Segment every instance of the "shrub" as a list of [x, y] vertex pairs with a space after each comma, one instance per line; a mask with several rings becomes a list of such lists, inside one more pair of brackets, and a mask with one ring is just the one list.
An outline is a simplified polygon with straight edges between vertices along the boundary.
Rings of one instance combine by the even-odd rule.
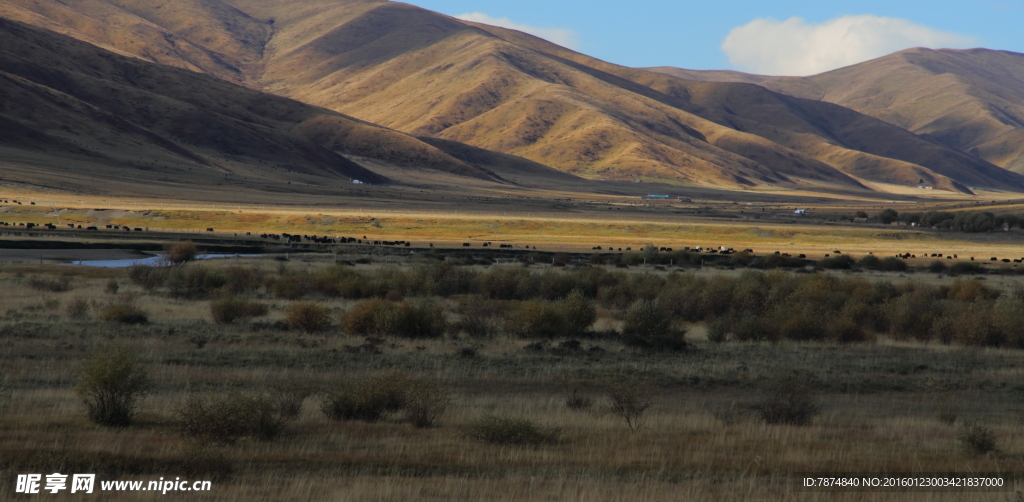
[[261, 317], [267, 314], [268, 310], [266, 305], [253, 300], [242, 298], [232, 297], [212, 302], [210, 306], [212, 316], [215, 322], [221, 324], [230, 324], [237, 320], [246, 319], [254, 317]]
[[820, 259], [817, 264], [819, 268], [826, 269], [843, 269], [847, 270], [852, 268], [855, 263], [854, 259], [847, 255], [836, 255], [838, 256]]
[[104, 289], [106, 293], [111, 294], [117, 294], [119, 290], [120, 286], [116, 279], [110, 279], [105, 285]]
[[148, 323], [148, 314], [143, 310], [133, 304], [128, 302], [111, 304], [103, 307], [99, 314], [99, 318], [104, 321], [111, 322], [118, 322], [124, 324], [144, 324]]
[[465, 433], [467, 437], [486, 443], [502, 445], [518, 445], [539, 446], [545, 444], [557, 444], [561, 432], [561, 428], [547, 428], [539, 426], [529, 419], [513, 417], [500, 417], [492, 415], [484, 415], [467, 424]]
[[196, 245], [190, 241], [184, 241], [173, 244], [167, 251], [166, 257], [171, 263], [178, 264], [182, 264], [194, 260], [198, 253]]
[[943, 273], [947, 270], [947, 266], [944, 262], [939, 260], [936, 260], [928, 265], [927, 270], [933, 273]]
[[269, 288], [270, 292], [277, 298], [292, 300], [300, 299], [312, 290], [312, 278], [307, 274], [287, 274], [274, 279]]
[[73, 319], [82, 319], [86, 317], [88, 313], [90, 305], [88, 301], [80, 297], [76, 297], [69, 302], [66, 307], [66, 312], [69, 317]]
[[894, 257], [887, 257], [882, 259], [881, 259], [876, 268], [877, 270], [886, 271], [899, 272], [906, 271], [908, 267], [907, 263], [902, 259]]
[[28, 283], [31, 288], [42, 291], [59, 292], [67, 291], [71, 289], [71, 285], [70, 278], [66, 276], [62, 276], [55, 279], [45, 278], [37, 276], [33, 276], [29, 278]]
[[442, 336], [447, 328], [447, 322], [444, 306], [432, 300], [423, 300], [413, 301], [405, 300], [400, 306], [400, 313], [397, 325], [394, 330], [394, 334], [410, 338], [437, 338]]
[[233, 266], [224, 271], [225, 283], [223, 290], [229, 294], [235, 295], [249, 293], [259, 288], [263, 283], [263, 274], [259, 269], [237, 266]]
[[957, 434], [957, 440], [962, 451], [968, 455], [981, 455], [998, 451], [994, 431], [973, 422], [964, 422]]
[[986, 269], [982, 266], [978, 264], [970, 262], [956, 262], [948, 270], [949, 275], [957, 276], [960, 275], [976, 275], [985, 273]]
[[397, 372], [380, 376], [360, 378], [346, 383], [340, 388], [325, 395], [321, 404], [322, 412], [331, 420], [361, 420], [371, 422], [378, 420], [387, 413], [401, 410], [407, 405], [409, 378], [405, 375]]
[[622, 417], [631, 431], [637, 431], [645, 425], [645, 416], [648, 409], [653, 405], [654, 393], [652, 388], [647, 384], [630, 383], [613, 385], [608, 391], [608, 396], [611, 402], [610, 410], [613, 414]]
[[151, 291], [163, 285], [167, 278], [169, 272], [166, 267], [158, 267], [139, 264], [135, 264], [128, 268], [128, 274], [133, 283], [141, 287], [147, 291]]
[[407, 420], [415, 427], [422, 428], [434, 426], [446, 410], [450, 402], [450, 394], [447, 389], [433, 382], [421, 380], [412, 382], [408, 388], [405, 405], [405, 410], [407, 414]]
[[890, 224], [898, 220], [899, 216], [898, 212], [892, 209], [885, 209], [879, 213], [878, 218], [881, 223], [886, 224]]
[[286, 319], [289, 325], [294, 328], [307, 333], [313, 333], [325, 331], [331, 328], [332, 325], [330, 311], [322, 305], [314, 302], [299, 302], [292, 305], [286, 312]]
[[596, 308], [593, 302], [585, 296], [581, 289], [574, 289], [570, 293], [560, 304], [559, 306], [566, 321], [566, 331], [565, 336], [570, 337], [578, 337], [588, 332], [596, 320]]
[[212, 271], [200, 265], [195, 264], [181, 267], [174, 267], [168, 274], [166, 284], [172, 297], [191, 299], [200, 299], [208, 297], [210, 293], [224, 286], [227, 282], [225, 275], [219, 271]]
[[84, 364], [79, 375], [80, 382], [76, 388], [76, 393], [83, 401], [90, 419], [99, 425], [121, 427], [130, 425], [135, 414], [138, 399], [149, 391], [151, 384], [148, 371], [127, 348], [118, 348], [111, 351], [93, 354]]
[[791, 372], [768, 383], [766, 400], [755, 406], [754, 410], [760, 419], [767, 424], [808, 425], [819, 412], [817, 393], [806, 375], [798, 372]]
[[506, 321], [506, 330], [510, 335], [526, 338], [554, 338], [563, 335], [566, 331], [566, 321], [559, 309], [553, 303], [533, 300], [519, 302]]
[[381, 299], [371, 299], [359, 303], [343, 316], [342, 321], [346, 332], [350, 334], [369, 335], [381, 335], [392, 334], [400, 323], [400, 318], [403, 314], [397, 303]]
[[282, 411], [281, 403], [268, 393], [261, 392], [249, 394], [235, 393], [222, 396], [215, 396], [192, 394], [185, 405], [177, 410], [179, 425], [182, 435], [208, 444], [231, 444], [243, 437], [250, 437], [260, 440], [272, 440], [282, 433], [288, 418]]
[[878, 269], [882, 260], [873, 255], [866, 255], [859, 260], [859, 264], [862, 268], [874, 270]]
[[648, 342], [656, 338], [665, 336], [670, 332], [671, 319], [667, 311], [663, 308], [658, 300], [649, 300], [642, 299], [635, 301], [627, 310], [622, 321], [622, 330], [624, 335]]
[[501, 324], [501, 319], [504, 314], [504, 310], [499, 302], [482, 298], [473, 294], [459, 310], [460, 317], [455, 324], [456, 331], [462, 331], [474, 338], [479, 338], [492, 336], [500, 330]]

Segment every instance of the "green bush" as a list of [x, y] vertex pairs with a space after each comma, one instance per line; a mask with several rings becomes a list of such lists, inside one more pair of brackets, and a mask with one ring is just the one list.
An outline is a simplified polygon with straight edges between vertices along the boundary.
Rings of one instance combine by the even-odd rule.
[[851, 269], [856, 262], [853, 258], [848, 255], [837, 255], [832, 257], [824, 258], [818, 261], [817, 266], [823, 269], [837, 269], [846, 270]]
[[503, 305], [500, 301], [486, 299], [472, 294], [459, 309], [459, 317], [454, 327], [458, 331], [464, 332], [468, 335], [475, 338], [491, 337], [501, 331], [501, 321], [506, 313]]
[[212, 316], [215, 322], [219, 324], [230, 324], [238, 320], [265, 316], [268, 312], [268, 308], [265, 304], [249, 299], [234, 297], [230, 297], [212, 302], [210, 306]]
[[97, 353], [86, 360], [79, 374], [79, 383], [76, 388], [76, 394], [82, 399], [88, 415], [93, 422], [106, 426], [124, 427], [131, 424], [136, 412], [137, 401], [149, 391], [151, 384], [148, 371], [127, 348], [117, 348], [112, 351]]
[[547, 428], [539, 426], [529, 419], [513, 417], [500, 417], [492, 415], [484, 415], [470, 422], [465, 429], [466, 436], [475, 440], [491, 444], [503, 445], [538, 446], [546, 444], [557, 444], [561, 433], [561, 428]]
[[331, 328], [332, 324], [331, 317], [329, 310], [321, 304], [313, 302], [297, 302], [288, 308], [286, 312], [286, 319], [289, 325], [294, 328], [307, 333], [316, 333], [326, 331]]
[[314, 278], [308, 274], [300, 273], [282, 275], [272, 280], [268, 288], [275, 297], [290, 300], [296, 300], [302, 298], [308, 294], [313, 290]]

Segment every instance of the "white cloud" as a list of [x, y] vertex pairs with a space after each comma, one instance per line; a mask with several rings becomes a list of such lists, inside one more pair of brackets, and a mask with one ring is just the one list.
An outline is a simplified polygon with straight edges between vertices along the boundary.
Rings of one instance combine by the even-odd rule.
[[881, 17], [870, 15], [841, 16], [819, 24], [808, 23], [796, 16], [781, 22], [773, 18], [757, 19], [745, 25], [732, 29], [723, 42], [721, 48], [735, 68], [759, 74], [803, 76], [816, 74], [880, 57], [897, 51], [914, 47], [945, 48], [966, 48], [977, 42], [971, 37], [937, 30], [902, 19]]
[[495, 18], [483, 13], [477, 12], [454, 16], [458, 19], [505, 28], [524, 32], [544, 39], [559, 45], [575, 50], [579, 48], [578, 35], [570, 29], [546, 28], [539, 28], [516, 23], [506, 18]]

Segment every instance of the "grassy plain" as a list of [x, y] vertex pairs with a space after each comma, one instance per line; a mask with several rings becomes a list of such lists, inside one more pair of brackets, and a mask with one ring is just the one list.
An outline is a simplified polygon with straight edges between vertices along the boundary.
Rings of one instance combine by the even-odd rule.
[[[691, 349], [681, 353], [642, 352], [610, 339], [583, 339], [583, 349], [598, 345], [603, 351], [564, 354], [523, 350], [530, 340], [507, 337], [472, 338], [460, 333], [426, 341], [386, 336], [377, 353], [356, 349], [365, 341], [338, 328], [312, 335], [274, 327], [292, 303], [258, 288], [252, 296], [270, 307], [268, 316], [257, 323], [213, 324], [208, 300], [173, 298], [162, 288], [149, 292], [130, 282], [123, 270], [24, 264], [0, 268], [0, 366], [6, 387], [0, 421], [0, 465], [7, 480], [26, 472], [97, 472], [99, 479], [152, 479], [180, 476], [190, 459], [186, 441], [179, 434], [175, 412], [193, 391], [252, 391], [284, 381], [302, 381], [314, 391], [281, 438], [271, 441], [245, 440], [207, 452], [233, 472], [215, 480], [211, 493], [173, 493], [175, 500], [297, 500], [326, 499], [374, 501], [479, 499], [488, 500], [851, 500], [1016, 500], [1020, 485], [999, 493], [806, 493], [797, 491], [795, 472], [1021, 472], [1024, 467], [1024, 405], [1020, 405], [1023, 351], [892, 340], [882, 334], [869, 343], [842, 345], [825, 342], [707, 342], [700, 324], [691, 326]], [[319, 410], [319, 395], [359, 376], [397, 370], [439, 382], [452, 390], [453, 400], [437, 427], [417, 429], [392, 415], [377, 423], [329, 421]], [[90, 424], [73, 389], [81, 363], [93, 351], [126, 346], [150, 369], [156, 388], [142, 403], [136, 424], [124, 429], [109, 429]], [[767, 425], [756, 419], [749, 406], [764, 398], [766, 381], [792, 369], [813, 373], [818, 383], [822, 413], [809, 426]], [[563, 429], [559, 443], [534, 447], [485, 445], [465, 436], [465, 425], [482, 414], [519, 416]], [[606, 389], [621, 381], [651, 387], [656, 393], [645, 427], [634, 433], [610, 410]], [[214, 271], [240, 266], [268, 274], [324, 270], [336, 260], [331, 255], [306, 255], [286, 263], [265, 258], [213, 261], [203, 264]], [[982, 456], [963, 453], [956, 437], [965, 420], [975, 421], [995, 432], [999, 450]], [[94, 316], [104, 303], [130, 300], [149, 313], [150, 323], [136, 326], [102, 322]], [[29, 288], [32, 277], [57, 278], [68, 277], [71, 290], [56, 292]], [[595, 403], [587, 410], [574, 410], [565, 406], [570, 386]], [[313, 296], [337, 316], [353, 307], [354, 301]], [[84, 318], [71, 319], [65, 309], [77, 297], [92, 302]], [[103, 500], [150, 500], [155, 493], [107, 493]], [[608, 312], [599, 313], [599, 326], [616, 329], [621, 320]], [[16, 499], [11, 482], [0, 486], [0, 499]], [[1008, 276], [1004, 292], [1020, 286], [1022, 281]], [[121, 285], [116, 295], [106, 289], [111, 278]], [[697, 273], [710, 278], [730, 271], [706, 270]], [[355, 266], [362, 271], [380, 269], [380, 263]], [[896, 274], [877, 275], [873, 278], [902, 281]], [[629, 273], [658, 271], [636, 266]], [[344, 259], [379, 258], [358, 254]]]

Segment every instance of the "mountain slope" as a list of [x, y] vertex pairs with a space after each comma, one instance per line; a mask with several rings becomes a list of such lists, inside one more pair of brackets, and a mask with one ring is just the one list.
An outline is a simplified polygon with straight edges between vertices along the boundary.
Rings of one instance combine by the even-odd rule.
[[[622, 179], [645, 178], [736, 189], [766, 186], [865, 189], [859, 179], [914, 186], [923, 182], [941, 189], [969, 192], [968, 186], [1024, 191], [1024, 177], [839, 106], [825, 106], [811, 99], [796, 99], [750, 85], [704, 84], [609, 64], [519, 32], [465, 22], [402, 3], [372, 0], [181, 0], [172, 7], [148, 6], [140, 0], [85, 0], [64, 3], [53, 0], [0, 0], [0, 6], [36, 23], [54, 25], [79, 38], [99, 40], [142, 59], [177, 58], [174, 64], [339, 112], [417, 136], [457, 142], [518, 156], [583, 177]], [[92, 11], [117, 12], [116, 21], [107, 31], [75, 17], [96, 18]], [[98, 36], [120, 29], [138, 33], [134, 47], [114, 36]], [[325, 145], [329, 136], [300, 130]], [[172, 41], [178, 53], [166, 47]]]
[[507, 165], [510, 161], [490, 151], [477, 155], [478, 164], [467, 163], [417, 138], [292, 100], [254, 91], [205, 75], [120, 56], [76, 40], [0, 18], [0, 129], [0, 150], [8, 163], [36, 165], [22, 181], [71, 186], [86, 184], [99, 192], [111, 181], [140, 184], [178, 180], [199, 184], [245, 179], [252, 185], [300, 182], [337, 185], [353, 178], [377, 184], [389, 181], [343, 156], [353, 155], [407, 168], [426, 168], [492, 181], [502, 180], [483, 166], [492, 161]]
[[1024, 54], [983, 49], [959, 50], [934, 50], [918, 48], [900, 52], [874, 60], [810, 77], [769, 77], [730, 72], [704, 72], [671, 68], [655, 68], [651, 70], [693, 80], [754, 83], [785, 94], [834, 103], [880, 119], [1017, 172], [1024, 172]]

